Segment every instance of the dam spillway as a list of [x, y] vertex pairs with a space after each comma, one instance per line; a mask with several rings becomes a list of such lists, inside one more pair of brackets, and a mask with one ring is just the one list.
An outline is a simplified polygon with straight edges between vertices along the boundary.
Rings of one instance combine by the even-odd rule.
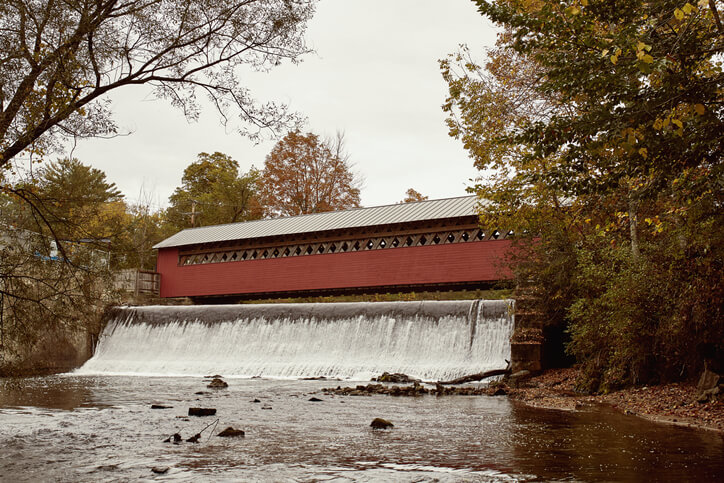
[[492, 369], [503, 368], [510, 357], [510, 338], [513, 328], [513, 301], [469, 300], [461, 301], [384, 302], [304, 304], [263, 304], [196, 306], [157, 306], [116, 308], [101, 335], [93, 357], [76, 374], [195, 376], [214, 374], [243, 377], [336, 377], [357, 380], [366, 380], [383, 372], [401, 372], [426, 380], [443, 380]]

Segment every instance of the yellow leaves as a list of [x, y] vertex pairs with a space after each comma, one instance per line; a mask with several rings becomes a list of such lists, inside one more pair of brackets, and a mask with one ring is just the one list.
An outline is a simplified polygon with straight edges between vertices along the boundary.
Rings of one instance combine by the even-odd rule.
[[704, 115], [706, 111], [706, 110], [705, 106], [702, 104], [695, 104], [694, 107], [695, 112], [699, 115]]
[[664, 122], [662, 119], [658, 118], [654, 121], [653, 126], [653, 128], [656, 130], [661, 130], [664, 126], [663, 127]]
[[[695, 11], [696, 7], [687, 2], [681, 9], [677, 8], [674, 11], [674, 16], [678, 21], [684, 20], [685, 16], [689, 15]], [[704, 7], [707, 4], [703, 2], [699, 2], [699, 5], [703, 5], [701, 4], [704, 3]]]
[[648, 150], [645, 148], [640, 148], [638, 151], [641, 156], [645, 159], [647, 159], [648, 155]]
[[615, 65], [617, 64], [620, 54], [621, 56], [622, 50], [621, 48], [617, 48], [614, 53], [610, 58], [611, 62]]
[[576, 16], [576, 15], [580, 14], [580, 9], [575, 5], [571, 5], [566, 9], [566, 13], [572, 16]]

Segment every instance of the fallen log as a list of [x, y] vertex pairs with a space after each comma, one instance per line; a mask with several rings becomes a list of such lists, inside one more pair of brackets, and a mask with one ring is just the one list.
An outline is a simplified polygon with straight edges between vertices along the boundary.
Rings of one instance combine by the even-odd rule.
[[509, 367], [504, 369], [496, 369], [474, 374], [464, 376], [448, 381], [438, 381], [438, 384], [445, 385], [454, 385], [480, 381], [483, 379], [500, 375], [508, 374], [511, 372]]

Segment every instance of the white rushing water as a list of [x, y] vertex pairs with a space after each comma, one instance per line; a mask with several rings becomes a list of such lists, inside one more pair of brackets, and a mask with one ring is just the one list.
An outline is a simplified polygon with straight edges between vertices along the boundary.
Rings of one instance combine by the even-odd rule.
[[486, 370], [505, 367], [510, 357], [510, 337], [513, 327], [512, 301], [484, 301], [305, 304], [287, 304], [119, 308], [103, 332], [94, 355], [76, 374], [195, 375], [221, 374], [225, 376], [302, 377], [322, 376], [366, 380], [385, 371], [404, 373], [427, 380], [443, 380]]

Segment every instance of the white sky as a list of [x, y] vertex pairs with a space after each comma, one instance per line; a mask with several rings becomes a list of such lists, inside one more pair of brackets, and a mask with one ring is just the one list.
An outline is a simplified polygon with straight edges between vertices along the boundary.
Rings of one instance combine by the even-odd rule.
[[[356, 172], [363, 176], [362, 205], [372, 206], [399, 202], [408, 188], [414, 188], [432, 199], [464, 195], [466, 186], [478, 175], [460, 142], [448, 136], [441, 107], [447, 92], [438, 67], [438, 60], [457, 50], [458, 44], [467, 43], [478, 53], [495, 42], [495, 29], [477, 12], [471, 0], [321, 0], [306, 34], [308, 46], [317, 51], [304, 57], [300, 65], [285, 64], [266, 74], [250, 74], [248, 84], [257, 99], [283, 101], [309, 119], [305, 131], [331, 136], [338, 130], [345, 131], [347, 147]], [[85, 140], [71, 153], [83, 162], [105, 171], [110, 181], [115, 182], [132, 203], [138, 198], [141, 187], [152, 192], [156, 206], [165, 206], [168, 197], [179, 184], [184, 168], [195, 160], [198, 153], [219, 151], [234, 157], [244, 171], [253, 165], [263, 169], [264, 158], [275, 143], [270, 141], [257, 145], [220, 124], [218, 116], [212, 108], [206, 109], [197, 123], [190, 123], [165, 101], [154, 99], [145, 86], [118, 91], [112, 98], [115, 118], [120, 128], [132, 131], [131, 135], [108, 140]]]

